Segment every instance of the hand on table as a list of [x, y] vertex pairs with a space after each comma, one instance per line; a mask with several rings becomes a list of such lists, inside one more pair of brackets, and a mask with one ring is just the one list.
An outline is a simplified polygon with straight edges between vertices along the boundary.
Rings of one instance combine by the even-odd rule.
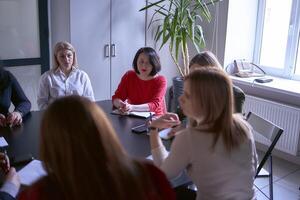
[[124, 101], [120, 101], [120, 104], [119, 111], [124, 114], [128, 112], [132, 111], [132, 105], [127, 102], [129, 101], [126, 100]]
[[0, 125], [1, 127], [5, 127], [6, 125], [6, 117], [2, 114], [0, 114]]
[[20, 112], [15, 112], [17, 111], [10, 113], [9, 113], [6, 120], [6, 124], [8, 124], [12, 126], [20, 125], [22, 122], [22, 116]]
[[0, 167], [2, 171], [6, 174], [9, 172], [10, 168], [10, 164], [8, 156], [4, 153], [0, 153]]

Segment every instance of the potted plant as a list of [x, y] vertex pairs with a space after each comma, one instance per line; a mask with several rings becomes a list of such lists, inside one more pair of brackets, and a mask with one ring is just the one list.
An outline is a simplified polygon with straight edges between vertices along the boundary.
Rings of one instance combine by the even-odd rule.
[[[209, 7], [220, 0], [212, 0], [205, 2], [202, 0], [160, 0], [153, 3], [150, 2], [139, 11], [150, 9], [154, 9], [148, 28], [153, 25], [157, 25], [154, 37], [155, 42], [161, 41], [160, 50], [165, 45], [169, 45], [169, 52], [181, 76], [173, 79], [173, 92], [176, 106], [178, 105], [177, 98], [182, 94], [183, 86], [182, 78], [189, 73], [189, 55], [188, 42], [191, 42], [198, 52], [205, 47], [205, 40], [202, 27], [200, 23], [204, 21], [210, 22], [211, 18]], [[182, 56], [182, 64], [179, 63], [179, 57]]]

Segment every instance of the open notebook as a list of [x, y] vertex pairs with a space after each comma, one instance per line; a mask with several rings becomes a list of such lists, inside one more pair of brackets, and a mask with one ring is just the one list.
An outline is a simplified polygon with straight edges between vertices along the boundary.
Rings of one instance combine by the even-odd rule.
[[133, 111], [125, 113], [119, 113], [121, 112], [117, 109], [116, 109], [112, 111], [112, 114], [124, 115], [133, 116], [144, 118], [148, 118], [150, 117], [150, 113], [153, 115], [156, 113], [152, 112], [147, 112], [149, 111], [143, 112]]

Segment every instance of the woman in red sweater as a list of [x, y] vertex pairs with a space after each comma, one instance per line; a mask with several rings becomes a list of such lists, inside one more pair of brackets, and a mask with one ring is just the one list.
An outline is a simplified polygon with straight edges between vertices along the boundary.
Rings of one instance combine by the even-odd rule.
[[59, 99], [52, 103], [45, 112], [42, 120], [41, 129], [41, 135], [40, 156], [48, 175], [41, 179], [32, 186], [21, 193], [18, 199], [25, 200], [36, 200], [40, 199], [49, 200], [83, 200], [93, 200], [97, 199], [116, 200], [126, 199], [141, 200], [160, 200], [175, 199], [175, 195], [164, 174], [153, 165], [146, 162], [133, 159], [125, 152], [120, 143], [111, 124], [103, 111], [94, 103], [84, 97], [76, 96], [67, 96]]
[[118, 108], [121, 113], [124, 113], [132, 111], [148, 111], [155, 112], [156, 115], [161, 115], [166, 112], [166, 108], [164, 96], [165, 96], [167, 84], [165, 77], [157, 74], [161, 70], [161, 66], [158, 54], [157, 54], [153, 48], [145, 47], [138, 50], [134, 58], [133, 63], [133, 70], [128, 71], [124, 74], [120, 83], [115, 93], [112, 97], [114, 107]]

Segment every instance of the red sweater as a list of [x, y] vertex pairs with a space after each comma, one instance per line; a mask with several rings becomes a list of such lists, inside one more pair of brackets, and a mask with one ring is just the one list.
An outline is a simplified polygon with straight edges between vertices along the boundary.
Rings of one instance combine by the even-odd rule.
[[155, 112], [156, 115], [161, 115], [166, 112], [166, 108], [164, 96], [165, 96], [167, 84], [165, 77], [160, 75], [150, 80], [141, 80], [133, 70], [131, 70], [126, 72], [123, 76], [119, 85], [113, 96], [112, 95], [112, 100], [117, 99], [121, 99], [123, 102], [127, 99], [129, 103], [134, 105], [143, 104], [147, 103], [149, 105], [150, 111]]

